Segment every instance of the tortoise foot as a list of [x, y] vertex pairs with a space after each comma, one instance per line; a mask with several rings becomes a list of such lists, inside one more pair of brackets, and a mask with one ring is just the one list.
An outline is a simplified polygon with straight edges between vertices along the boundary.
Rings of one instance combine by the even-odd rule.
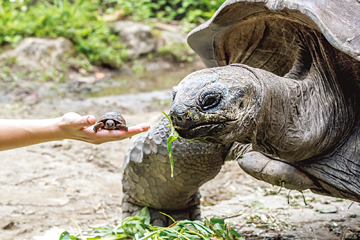
[[116, 125], [116, 129], [121, 130], [126, 130], [127, 133], [128, 131], [128, 127], [124, 125], [118, 124]]
[[[149, 210], [151, 218], [151, 224], [157, 226], [166, 227], [172, 224], [174, 222], [170, 218], [161, 213], [164, 213], [172, 217], [175, 221], [180, 220], [188, 219], [189, 220], [200, 220], [201, 216], [200, 205], [195, 205], [189, 207], [185, 209], [175, 210], [162, 210], [149, 207]], [[129, 202], [123, 199], [122, 208], [122, 220], [128, 217], [133, 216], [144, 207]]]
[[164, 213], [170, 216], [176, 221], [185, 220], [185, 219], [193, 221], [194, 220], [201, 220], [200, 207], [199, 205], [195, 205], [185, 209], [177, 210], [160, 210], [152, 208], [149, 208], [149, 209], [151, 216], [151, 222], [153, 225], [165, 227], [170, 226], [173, 222], [171, 219], [163, 214], [161, 213]]
[[105, 125], [104, 124], [103, 122], [99, 122], [95, 124], [93, 128], [94, 132], [96, 132]]
[[299, 190], [303, 190], [311, 188], [314, 189], [318, 188], [310, 177], [302, 171], [295, 167], [287, 163], [269, 158], [258, 152], [251, 152], [246, 154], [241, 158], [239, 158], [238, 163], [244, 171], [257, 179], [267, 182], [273, 185], [282, 186], [289, 189]]

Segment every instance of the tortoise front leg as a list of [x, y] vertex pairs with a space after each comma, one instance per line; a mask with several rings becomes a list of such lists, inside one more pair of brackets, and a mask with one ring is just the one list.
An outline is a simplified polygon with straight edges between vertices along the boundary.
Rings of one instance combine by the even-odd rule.
[[266, 156], [259, 152], [251, 152], [244, 155], [238, 159], [238, 163], [243, 170], [247, 173], [259, 180], [267, 182], [273, 185], [282, 186], [289, 189], [299, 190], [312, 189], [316, 189], [318, 188], [310, 177], [304, 172], [288, 163], [281, 161], [272, 159]]
[[172, 147], [174, 162], [174, 177], [171, 176], [171, 166], [169, 160], [169, 155], [167, 149], [167, 141], [170, 133], [169, 122], [165, 117], [157, 126], [136, 140], [127, 153], [124, 160], [122, 183], [123, 187], [123, 199], [122, 204], [123, 218], [133, 215], [143, 207], [148, 206], [152, 215], [152, 223], [165, 226], [169, 224], [165, 216], [159, 213], [159, 211], [167, 213], [177, 219], [188, 219], [192, 220], [200, 218], [199, 203], [200, 205], [200, 195], [198, 191], [199, 187], [216, 176], [220, 170], [228, 150], [228, 146], [217, 144], [210, 144], [190, 142], [183, 139], [174, 142]]
[[[328, 156], [318, 157], [311, 159], [298, 162], [286, 162], [283, 160], [278, 160], [272, 159], [258, 152], [251, 152], [246, 154], [238, 160], [239, 165], [245, 172], [258, 179], [274, 185], [282, 186], [289, 189], [301, 190], [310, 189], [312, 192], [323, 195], [347, 199], [360, 202], [360, 187], [359, 183], [360, 175], [360, 148], [358, 148], [357, 136], [354, 134], [344, 143], [343, 148]], [[356, 130], [360, 133], [360, 128]]]
[[117, 124], [116, 127], [117, 129], [122, 130], [126, 130], [127, 133], [128, 131], [128, 127], [122, 124]]
[[103, 127], [104, 125], [104, 123], [103, 122], [99, 122], [95, 124], [93, 128], [94, 131], [97, 132], [97, 130]]

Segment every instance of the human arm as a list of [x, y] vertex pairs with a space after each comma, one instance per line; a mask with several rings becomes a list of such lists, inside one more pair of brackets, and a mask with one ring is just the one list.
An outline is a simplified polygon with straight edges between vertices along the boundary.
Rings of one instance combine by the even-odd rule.
[[81, 116], [75, 113], [68, 113], [59, 118], [49, 119], [20, 120], [8, 119], [0, 119], [0, 151], [15, 148], [56, 140], [70, 139], [82, 141], [94, 144], [99, 144], [112, 141], [122, 140], [133, 136], [139, 133], [146, 131], [150, 128], [149, 124], [145, 123], [129, 127], [127, 132], [124, 130], [113, 130], [111, 131], [102, 129], [96, 133], [93, 130], [91, 126], [95, 124], [96, 120], [94, 116], [89, 115], [85, 116]]

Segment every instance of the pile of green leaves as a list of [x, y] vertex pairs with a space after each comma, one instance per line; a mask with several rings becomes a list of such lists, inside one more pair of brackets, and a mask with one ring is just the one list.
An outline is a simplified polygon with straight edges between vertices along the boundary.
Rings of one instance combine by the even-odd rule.
[[208, 221], [206, 218], [205, 222], [184, 220], [175, 222], [170, 227], [164, 227], [152, 226], [150, 223], [150, 214], [147, 207], [144, 207], [136, 216], [125, 218], [119, 226], [109, 226], [98, 228], [89, 228], [92, 230], [85, 235], [81, 233], [77, 235], [72, 235], [65, 231], [60, 236], [59, 240], [80, 240], [84, 239], [91, 240], [95, 240], [100, 239], [105, 240], [131, 239], [138, 240], [152, 239], [175, 240], [179, 239], [188, 240], [222, 240], [220, 239], [229, 240], [238, 240], [245, 239], [233, 229], [228, 229], [223, 219], [212, 218]]
[[20, 40], [26, 37], [63, 37], [67, 38], [73, 42], [78, 52], [85, 54], [92, 64], [97, 65], [105, 65], [113, 67], [120, 67], [127, 55], [125, 45], [119, 42], [119, 37], [113, 33], [107, 23], [100, 19], [98, 9], [103, 0], [56, 0], [52, 1], [42, 0], [35, 1], [29, 0], [0, 0], [0, 46], [7, 44], [15, 45]]

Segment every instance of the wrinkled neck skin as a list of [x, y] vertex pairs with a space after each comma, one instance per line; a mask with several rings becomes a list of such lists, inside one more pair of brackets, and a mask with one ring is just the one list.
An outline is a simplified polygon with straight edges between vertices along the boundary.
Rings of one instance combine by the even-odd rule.
[[354, 87], [345, 85], [352, 81], [348, 79], [339, 79], [334, 61], [336, 57], [330, 46], [312, 42], [307, 42], [307, 50], [300, 52], [300, 55], [293, 68], [284, 78], [259, 69], [252, 69], [256, 76], [262, 84], [262, 91], [261, 95], [263, 99], [260, 111], [256, 118], [257, 126], [251, 140], [254, 150], [269, 156], [290, 161], [301, 161], [317, 155], [331, 154], [328, 150], [343, 142], [353, 127], [356, 113], [354, 108], [355, 100]]

